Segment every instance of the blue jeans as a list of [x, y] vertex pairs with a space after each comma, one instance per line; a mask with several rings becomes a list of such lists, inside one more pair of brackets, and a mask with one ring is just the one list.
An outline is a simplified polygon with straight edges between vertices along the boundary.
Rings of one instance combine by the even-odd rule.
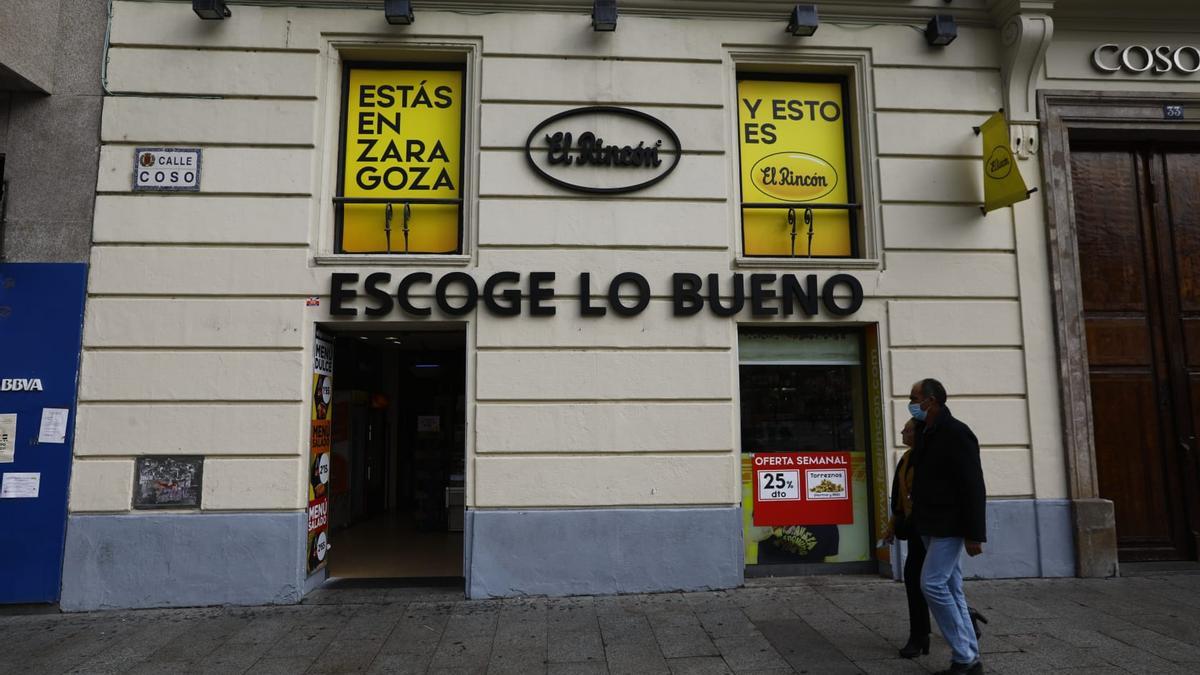
[[953, 662], [971, 664], [979, 659], [979, 646], [971, 623], [963, 590], [961, 556], [964, 550], [964, 539], [959, 537], [922, 537], [927, 549], [921, 577], [921, 585], [931, 613], [945, 639], [951, 648]]

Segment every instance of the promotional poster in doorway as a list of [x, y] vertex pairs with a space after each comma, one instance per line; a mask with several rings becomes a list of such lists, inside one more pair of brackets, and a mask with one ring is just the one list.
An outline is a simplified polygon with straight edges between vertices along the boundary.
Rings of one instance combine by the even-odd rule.
[[317, 336], [314, 346], [314, 359], [312, 377], [311, 437], [308, 499], [307, 558], [308, 573], [313, 573], [326, 563], [328, 548], [328, 522], [332, 405], [332, 373], [333, 343]]
[[761, 453], [752, 455], [755, 479], [753, 524], [757, 526], [784, 526], [800, 523], [816, 525], [837, 525], [853, 523], [853, 503], [851, 497], [850, 468], [850, 453], [846, 452], [828, 453]]
[[755, 453], [742, 455], [743, 521], [746, 564], [833, 563], [869, 560], [868, 511], [869, 492], [866, 480], [866, 454], [862, 452], [805, 453]]

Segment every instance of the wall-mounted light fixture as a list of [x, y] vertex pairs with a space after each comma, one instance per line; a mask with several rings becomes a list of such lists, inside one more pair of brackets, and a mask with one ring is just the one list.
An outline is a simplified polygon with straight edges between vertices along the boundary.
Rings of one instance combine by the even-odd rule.
[[786, 30], [794, 36], [805, 37], [813, 35], [819, 26], [819, 20], [816, 6], [812, 4], [796, 4], [791, 12], [788, 24]]
[[594, 31], [601, 32], [610, 32], [615, 31], [618, 17], [617, 6], [616, 0], [594, 0], [592, 14], [592, 26]]
[[389, 24], [398, 25], [409, 25], [413, 23], [414, 18], [411, 0], [385, 0], [384, 5], [385, 16]]
[[195, 14], [202, 19], [207, 20], [222, 20], [232, 15], [224, 0], [192, 0], [192, 7]]
[[957, 28], [953, 15], [935, 15], [928, 23], [925, 30], [925, 37], [928, 44], [932, 46], [944, 47], [954, 41], [957, 36]]

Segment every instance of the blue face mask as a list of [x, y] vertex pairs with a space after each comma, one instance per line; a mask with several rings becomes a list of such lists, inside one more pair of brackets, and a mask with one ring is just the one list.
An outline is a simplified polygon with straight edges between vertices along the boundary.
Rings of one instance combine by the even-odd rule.
[[926, 420], [927, 412], [921, 408], [920, 403], [911, 403], [907, 406], [911, 416], [917, 420], [922, 422]]

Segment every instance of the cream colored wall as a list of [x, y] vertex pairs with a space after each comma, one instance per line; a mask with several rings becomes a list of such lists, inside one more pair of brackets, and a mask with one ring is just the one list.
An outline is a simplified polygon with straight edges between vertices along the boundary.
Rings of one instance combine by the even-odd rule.
[[1129, 32], [1121, 30], [1119, 25], [1111, 29], [1090, 28], [1086, 30], [1076, 29], [1069, 25], [1057, 27], [1046, 57], [1040, 85], [1046, 89], [1119, 91], [1132, 92], [1194, 92], [1200, 89], [1200, 72], [1189, 74], [1173, 71], [1165, 73], [1131, 73], [1123, 70], [1116, 73], [1100, 72], [1092, 66], [1092, 52], [1102, 44], [1118, 44], [1124, 47], [1136, 44], [1154, 48], [1161, 45], [1177, 47], [1185, 45], [1200, 47], [1200, 38], [1195, 31], [1170, 33], [1170, 25], [1163, 25], [1169, 30]]
[[[303, 507], [309, 356], [314, 322], [328, 320], [327, 307], [307, 308], [305, 297], [325, 294], [331, 272], [411, 269], [313, 263], [331, 248], [327, 232], [336, 152], [328, 92], [337, 92], [334, 40], [388, 44], [470, 38], [483, 44], [479, 196], [469, 270], [479, 278], [497, 270], [555, 271], [559, 295], [574, 296], [578, 272], [592, 272], [596, 289], [616, 272], [645, 274], [659, 295], [641, 316], [581, 320], [570, 298], [561, 300], [555, 317], [497, 318], [480, 311], [469, 318], [472, 506], [730, 505], [739, 502], [736, 323], [706, 314], [676, 320], [663, 293], [674, 271], [730, 273], [736, 249], [729, 50], [750, 46], [803, 56], [805, 47], [869, 49], [878, 158], [863, 170], [878, 174], [882, 221], [866, 223], [880, 234], [877, 267], [847, 269], [862, 280], [868, 299], [853, 321], [879, 323], [889, 447], [896, 451], [909, 385], [922, 376], [945, 380], [956, 412], [979, 433], [993, 496], [1061, 495], [1061, 485], [1040, 486], [1034, 466], [1062, 464], [1056, 434], [1027, 406], [1054, 407], [1057, 394], [1049, 375], [1027, 373], [1054, 341], [1049, 325], [1024, 309], [1048, 290], [1037, 274], [1045, 246], [1015, 233], [1043, 228], [1030, 209], [980, 215], [979, 145], [970, 128], [1002, 105], [995, 31], [963, 25], [951, 48], [931, 51], [911, 26], [823, 25], [812, 39], [786, 36], [780, 21], [676, 20], [623, 15], [614, 34], [594, 34], [585, 14], [474, 14], [422, 11], [413, 27], [389, 27], [378, 10], [311, 10], [238, 6], [231, 21], [200, 22], [185, 5], [117, 1], [113, 24], [85, 339], [71, 508], [78, 513], [128, 510], [133, 458], [141, 454], [205, 454], [205, 509], [295, 509]], [[554, 111], [589, 103], [623, 104], [660, 116], [678, 131], [689, 154], [670, 178], [648, 190], [598, 204], [540, 182], [525, 166], [520, 148], [528, 130]], [[203, 188], [199, 195], [131, 194], [130, 176], [135, 145], [203, 146]]]

